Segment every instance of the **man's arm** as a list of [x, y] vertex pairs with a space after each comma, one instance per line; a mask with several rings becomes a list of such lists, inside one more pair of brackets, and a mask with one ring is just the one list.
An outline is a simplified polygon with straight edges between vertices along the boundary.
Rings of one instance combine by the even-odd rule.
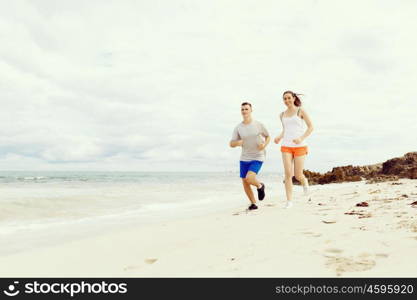
[[238, 146], [242, 146], [243, 142], [243, 140], [233, 140], [231, 141], [230, 142], [230, 147], [231, 147], [233, 148]]
[[270, 137], [269, 133], [263, 124], [261, 124], [261, 134], [265, 137], [265, 141], [257, 146], [259, 150], [264, 150], [269, 143], [270, 141]]
[[243, 140], [242, 140], [237, 127], [236, 127], [233, 132], [231, 142], [230, 140], [229, 146], [233, 148], [238, 146], [242, 146], [243, 142]]
[[270, 140], [270, 136], [267, 136], [264, 145], [265, 143], [265, 147], [269, 144]]
[[259, 144], [258, 146], [258, 150], [264, 150], [270, 141], [270, 136], [266, 136], [265, 139], [264, 143]]

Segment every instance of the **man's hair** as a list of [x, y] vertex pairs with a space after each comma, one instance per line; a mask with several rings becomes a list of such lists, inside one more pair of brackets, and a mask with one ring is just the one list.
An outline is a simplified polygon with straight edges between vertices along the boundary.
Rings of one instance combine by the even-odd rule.
[[247, 102], [243, 102], [241, 105], [241, 106], [248, 105], [252, 108], [252, 107], [251, 103]]

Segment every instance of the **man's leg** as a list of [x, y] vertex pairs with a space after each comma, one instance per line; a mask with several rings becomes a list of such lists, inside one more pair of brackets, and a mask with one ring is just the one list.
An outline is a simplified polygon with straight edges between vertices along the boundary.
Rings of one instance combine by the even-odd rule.
[[262, 185], [261, 184], [257, 179], [256, 177], [256, 173], [252, 171], [248, 171], [245, 179], [248, 184], [253, 185], [257, 188], [261, 188]]
[[246, 180], [245, 178], [242, 178], [242, 182], [243, 184], [244, 190], [247, 196], [252, 204], [255, 204], [256, 202], [251, 186]]
[[248, 171], [246, 176], [246, 180], [249, 184], [254, 185], [257, 189], [258, 196], [258, 200], [263, 200], [265, 197], [265, 188], [264, 184], [258, 181], [256, 177], [257, 173], [259, 172], [261, 168], [263, 163], [260, 161], [255, 161], [252, 161], [249, 167], [249, 171]]
[[250, 166], [250, 162], [244, 161], [240, 161], [240, 176], [242, 180], [243, 187], [246, 194], [252, 204], [255, 204], [256, 201], [252, 190], [250, 185], [245, 178], [248, 172]]

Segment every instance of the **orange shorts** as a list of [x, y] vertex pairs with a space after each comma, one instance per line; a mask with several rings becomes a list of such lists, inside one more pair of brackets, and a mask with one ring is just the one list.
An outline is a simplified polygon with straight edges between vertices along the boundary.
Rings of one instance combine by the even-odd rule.
[[293, 155], [293, 157], [306, 155], [308, 153], [308, 149], [307, 146], [297, 147], [291, 147], [281, 146], [281, 152], [285, 152], [292, 153]]

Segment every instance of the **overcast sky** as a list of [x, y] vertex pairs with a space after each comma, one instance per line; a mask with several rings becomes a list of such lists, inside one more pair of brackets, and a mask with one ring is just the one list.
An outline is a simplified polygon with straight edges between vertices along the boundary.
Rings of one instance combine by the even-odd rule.
[[[0, 0], [0, 86], [1, 100], [0, 119], [0, 170], [108, 170], [157, 171], [237, 171], [240, 150], [227, 147], [234, 127], [241, 121], [240, 102], [250, 101], [254, 108], [253, 117], [264, 123], [273, 137], [279, 134], [282, 128], [277, 115], [285, 109], [282, 100], [282, 91], [289, 90], [304, 94], [303, 103], [315, 126], [315, 132], [306, 140], [311, 148], [305, 167], [316, 171], [326, 171], [335, 166], [350, 164], [357, 165], [381, 162], [417, 149], [416, 101], [417, 97], [417, 38], [417, 1], [245, 1], [241, 0], [196, 1], [171, 0], [159, 1], [62, 1], [52, 0], [12, 1]], [[266, 171], [283, 171], [279, 146], [272, 143], [267, 149]]]

